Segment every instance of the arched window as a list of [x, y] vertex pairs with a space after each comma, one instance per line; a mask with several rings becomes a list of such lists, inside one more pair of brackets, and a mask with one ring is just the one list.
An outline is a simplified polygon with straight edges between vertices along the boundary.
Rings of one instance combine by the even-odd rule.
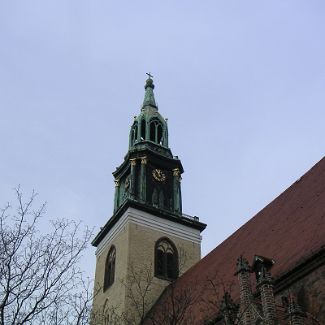
[[150, 141], [151, 141], [155, 142], [156, 134], [156, 125], [155, 121], [154, 121], [150, 123]]
[[157, 133], [158, 139], [157, 137], [157, 142], [158, 144], [162, 144], [162, 140], [163, 130], [161, 124], [158, 125]]
[[169, 239], [165, 238], [161, 238], [161, 239], [157, 241], [155, 248], [155, 276], [161, 278], [168, 280], [175, 280], [178, 276], [178, 256], [177, 251], [175, 246]]
[[154, 188], [152, 195], [152, 203], [154, 206], [158, 206], [158, 192], [156, 188]]
[[163, 129], [160, 121], [156, 118], [155, 118], [151, 120], [149, 125], [150, 129], [150, 135], [149, 140], [156, 143], [160, 144], [162, 143]]
[[141, 139], [144, 140], [146, 139], [146, 123], [144, 119], [142, 119], [141, 124]]
[[163, 191], [161, 190], [159, 194], [159, 206], [160, 208], [164, 208], [165, 204], [164, 195]]
[[106, 259], [105, 269], [104, 282], [104, 291], [110, 287], [113, 284], [115, 276], [115, 267], [116, 251], [115, 246], [112, 246], [110, 249]]
[[138, 124], [136, 121], [133, 126], [132, 133], [132, 142], [133, 144], [136, 143], [138, 130]]

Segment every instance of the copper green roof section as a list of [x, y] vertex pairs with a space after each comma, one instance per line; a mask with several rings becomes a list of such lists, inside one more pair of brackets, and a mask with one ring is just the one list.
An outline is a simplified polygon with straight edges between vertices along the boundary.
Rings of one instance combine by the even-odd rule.
[[157, 106], [155, 101], [154, 94], [153, 90], [155, 86], [154, 87], [153, 81], [150, 74], [149, 75], [148, 73], [149, 77], [146, 81], [145, 90], [145, 95], [143, 103], [143, 108], [145, 108], [147, 106], [153, 107], [157, 109]]
[[152, 77], [149, 73], [145, 85], [145, 91], [143, 104], [139, 113], [134, 119], [130, 129], [129, 138], [129, 147], [122, 163], [113, 173], [115, 183], [114, 206], [113, 215], [105, 226], [100, 232], [93, 243], [96, 246], [112, 228], [127, 209], [131, 207], [154, 214], [158, 217], [197, 229], [201, 231], [205, 228], [205, 224], [200, 223], [196, 218], [189, 218], [183, 215], [182, 210], [181, 187], [181, 175], [184, 171], [180, 160], [177, 156], [173, 156], [172, 152], [168, 145], [168, 129], [167, 120], [159, 113], [153, 91], [155, 87], [153, 83]]
[[[140, 114], [135, 117], [133, 124], [130, 131], [129, 144], [129, 150], [142, 147], [145, 145], [150, 147], [155, 146], [159, 146], [155, 149], [161, 148], [162, 153], [168, 149], [168, 129], [166, 120], [162, 117], [158, 110], [154, 96], [153, 90], [155, 86], [154, 87], [153, 81], [149, 73], [149, 77], [146, 81], [145, 87], [145, 94], [143, 103]], [[165, 153], [168, 155], [170, 153]]]

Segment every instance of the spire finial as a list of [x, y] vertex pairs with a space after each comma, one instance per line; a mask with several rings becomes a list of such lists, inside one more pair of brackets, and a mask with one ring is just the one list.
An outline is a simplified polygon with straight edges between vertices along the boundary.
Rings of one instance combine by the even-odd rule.
[[152, 107], [157, 108], [157, 107], [154, 96], [153, 90], [155, 86], [154, 87], [153, 81], [153, 77], [150, 72], [145, 74], [149, 75], [148, 76], [148, 79], [146, 80], [145, 89], [145, 96], [144, 98], [143, 107], [147, 106], [151, 106]]

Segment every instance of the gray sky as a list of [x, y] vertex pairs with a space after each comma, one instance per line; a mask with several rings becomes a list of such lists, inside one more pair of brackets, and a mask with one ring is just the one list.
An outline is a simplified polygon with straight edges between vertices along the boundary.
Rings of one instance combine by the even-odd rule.
[[[26, 195], [34, 188], [40, 193], [39, 200], [48, 202], [48, 218], [63, 217], [80, 220], [98, 230], [112, 214], [114, 185], [111, 173], [122, 161], [127, 151], [129, 128], [135, 115], [139, 113], [144, 94], [145, 72], [150, 71], [154, 76], [156, 98], [161, 114], [169, 119], [170, 146], [174, 155], [179, 155], [185, 170], [182, 183], [184, 212], [198, 217], [209, 226], [203, 233], [202, 251], [205, 255], [297, 179], [324, 155], [325, 122], [325, 41], [325, 1], [216, 1], [175, 1], [42, 0], [0, 1], [0, 205], [12, 198], [12, 189], [20, 183]], [[91, 274], [95, 265], [94, 250], [90, 248], [84, 268]]]

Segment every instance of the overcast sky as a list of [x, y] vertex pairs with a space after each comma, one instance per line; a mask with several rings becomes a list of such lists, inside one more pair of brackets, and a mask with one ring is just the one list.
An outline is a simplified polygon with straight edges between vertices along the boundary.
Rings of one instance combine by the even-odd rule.
[[[0, 206], [12, 198], [12, 188], [20, 184], [26, 195], [36, 188], [40, 201], [48, 201], [47, 218], [64, 217], [79, 220], [98, 230], [112, 214], [114, 185], [111, 173], [122, 162], [128, 147], [128, 135], [133, 116], [139, 113], [144, 94], [145, 73], [150, 71], [154, 77], [156, 99], [161, 114], [169, 120], [169, 141], [173, 154], [180, 156], [185, 170], [182, 183], [184, 213], [199, 216], [209, 227], [203, 232], [202, 253], [206, 254], [278, 195], [323, 157], [325, 134], [325, 0], [257, 1], [124, 0], [120, 1], [98, 0], [12, 0], [0, 2]], [[92, 275], [95, 266], [94, 249], [90, 249], [84, 267]]]

